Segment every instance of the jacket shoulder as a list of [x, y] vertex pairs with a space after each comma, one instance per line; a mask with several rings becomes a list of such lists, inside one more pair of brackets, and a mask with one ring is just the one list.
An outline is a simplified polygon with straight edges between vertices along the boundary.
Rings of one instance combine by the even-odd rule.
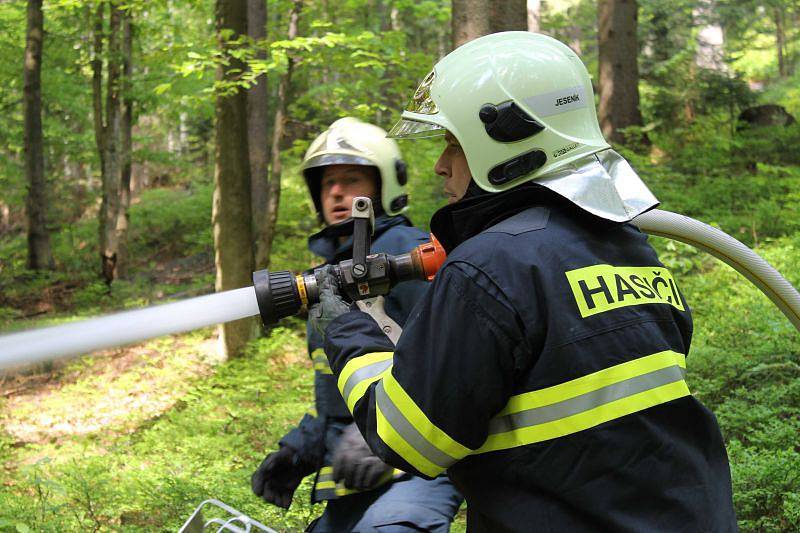
[[389, 228], [384, 232], [373, 242], [372, 251], [393, 254], [398, 254], [407, 252], [419, 245], [430, 241], [429, 234], [414, 226], [402, 225], [397, 225]]
[[452, 262], [467, 262], [479, 268], [483, 265], [493, 264], [498, 258], [498, 254], [502, 255], [506, 253], [514, 254], [516, 247], [521, 245], [520, 240], [524, 240], [526, 247], [531, 246], [533, 241], [548, 241], [539, 238], [552, 231], [551, 212], [548, 207], [532, 207], [505, 219], [465, 241], [455, 248], [448, 256], [448, 260]]

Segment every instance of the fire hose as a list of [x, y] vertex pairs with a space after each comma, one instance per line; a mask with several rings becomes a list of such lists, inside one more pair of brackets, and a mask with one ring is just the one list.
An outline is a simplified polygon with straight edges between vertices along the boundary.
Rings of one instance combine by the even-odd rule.
[[[96, 350], [120, 346], [160, 336], [184, 332], [207, 326], [259, 315], [264, 325], [268, 326], [318, 302], [317, 282], [320, 270], [298, 274], [287, 271], [258, 271], [253, 274], [253, 286], [101, 317], [75, 323], [36, 329], [0, 336], [0, 369], [83, 354]], [[353, 206], [354, 241], [353, 258], [334, 265], [334, 273], [340, 292], [355, 301], [386, 295], [395, 284], [412, 279], [431, 280], [446, 258], [444, 250], [434, 238], [408, 253], [393, 256], [385, 253], [369, 254], [373, 222], [371, 201], [366, 198], [355, 198]], [[652, 210], [632, 220], [643, 232], [683, 242], [709, 253], [736, 269], [768, 297], [800, 332], [800, 294], [778, 271], [751, 249], [720, 230], [685, 216], [663, 210]]]

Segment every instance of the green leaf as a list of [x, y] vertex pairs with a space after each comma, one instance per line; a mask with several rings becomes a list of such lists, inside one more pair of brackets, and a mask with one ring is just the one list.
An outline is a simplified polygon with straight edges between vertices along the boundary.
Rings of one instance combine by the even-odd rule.
[[172, 87], [172, 83], [169, 82], [160, 84], [154, 88], [154, 93], [157, 95], [161, 95], [166, 92], [170, 90]]

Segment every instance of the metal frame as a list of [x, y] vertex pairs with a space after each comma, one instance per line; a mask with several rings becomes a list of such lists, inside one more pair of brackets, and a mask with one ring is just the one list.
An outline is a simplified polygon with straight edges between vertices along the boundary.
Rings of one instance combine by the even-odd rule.
[[[253, 528], [268, 533], [277, 533], [276, 531], [253, 519], [235, 509], [220, 501], [215, 499], [207, 499], [198, 506], [180, 529], [178, 533], [199, 533], [208, 530], [214, 526], [220, 526], [214, 531], [218, 532], [225, 531], [230, 531], [236, 533], [250, 533]], [[202, 508], [207, 505], [211, 505], [220, 508], [233, 516], [226, 520], [219, 518], [213, 518], [205, 522], [202, 516]], [[239, 523], [242, 527], [235, 524]]]

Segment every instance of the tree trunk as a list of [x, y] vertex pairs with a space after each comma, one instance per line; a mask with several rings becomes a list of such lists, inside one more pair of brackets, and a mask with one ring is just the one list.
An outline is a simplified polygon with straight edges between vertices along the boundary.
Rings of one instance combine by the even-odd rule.
[[527, 0], [527, 27], [528, 31], [537, 33], [540, 32], [541, 4], [541, 0]]
[[[290, 54], [288, 60], [287, 70], [280, 79], [278, 91], [277, 106], [275, 113], [270, 160], [271, 166], [267, 206], [267, 231], [265, 241], [267, 262], [268, 266], [276, 228], [280, 201], [282, 168], [280, 154], [280, 149], [285, 133], [286, 114], [295, 60]], [[294, 0], [286, 39], [291, 40], [297, 38], [297, 33], [299, 16], [303, 6], [303, 0]]]
[[452, 29], [451, 33], [453, 42], [454, 49], [465, 43], [487, 34], [491, 33], [491, 19], [490, 15], [491, 11], [488, 0], [452, 0], [452, 15], [451, 19]]
[[121, 158], [120, 203], [117, 217], [116, 230], [119, 246], [118, 245], [117, 277], [126, 277], [129, 264], [128, 242], [129, 212], [131, 193], [132, 151], [133, 102], [131, 91], [132, 87], [132, 59], [133, 25], [131, 19], [131, 12], [128, 8], [122, 15], [122, 106], [121, 129]]
[[110, 17], [108, 45], [107, 79], [104, 142], [105, 150], [101, 172], [103, 187], [102, 201], [100, 211], [100, 250], [102, 277], [108, 285], [118, 276], [119, 244], [117, 225], [120, 208], [121, 170], [121, 142], [120, 64], [121, 48], [120, 43], [121, 9], [113, 3], [110, 7]]
[[390, 29], [393, 31], [402, 31], [402, 25], [400, 15], [400, 11], [393, 1], [391, 6], [390, 15]]
[[784, 14], [781, 7], [775, 7], [773, 12], [776, 31], [776, 43], [779, 74], [780, 78], [786, 78], [788, 75], [784, 52], [786, 47], [785, 42], [785, 33]]
[[527, 0], [505, 0], [503, 1], [489, 1], [488, 4], [492, 7], [491, 18], [491, 29], [490, 33], [494, 33], [508, 31], [527, 31], [528, 25], [528, 21]]
[[47, 222], [47, 186], [44, 174], [44, 165], [41, 96], [41, 65], [44, 34], [42, 0], [28, 0], [26, 45], [24, 57], [23, 84], [24, 136], [25, 168], [28, 190], [26, 202], [26, 212], [28, 221], [27, 236], [28, 246], [27, 267], [34, 270], [53, 269], [54, 265]]
[[[224, 291], [252, 285], [251, 276], [253, 270], [250, 166], [247, 131], [247, 90], [238, 87], [229, 94], [217, 94], [215, 107], [216, 123], [215, 182], [212, 219], [215, 245], [216, 291]], [[228, 54], [230, 45], [224, 34], [231, 31], [230, 39], [235, 40], [247, 33], [247, 0], [216, 0], [216, 28], [219, 48], [228, 61], [228, 65], [219, 65], [216, 75], [217, 80], [233, 81], [244, 68], [243, 62]], [[220, 347], [224, 358], [239, 356], [253, 335], [254, 323], [252, 317], [220, 325]]]
[[103, 58], [104, 38], [103, 23], [105, 2], [98, 2], [93, 16], [91, 16], [93, 24], [93, 57], [91, 62], [92, 74], [92, 91], [94, 134], [100, 162], [101, 174], [104, 167], [105, 151], [105, 126], [103, 114], [102, 99]]
[[[636, 0], [600, 0], [598, 7], [599, 81], [599, 119], [602, 131], [608, 140], [615, 143], [623, 143], [626, 139], [620, 130], [632, 126], [639, 126], [643, 124], [639, 104], [638, 79], [637, 13], [638, 7]], [[645, 144], [649, 142], [645, 136], [642, 140]]]
[[528, 27], [527, 16], [527, 5], [526, 0], [506, 0], [501, 2], [488, 0], [452, 0], [452, 29], [453, 49], [476, 38], [492, 33], [515, 30], [525, 31]]
[[[251, 174], [251, 187], [254, 248], [254, 266], [256, 270], [266, 268], [269, 254], [266, 245], [268, 227], [267, 220], [268, 172], [269, 145], [268, 138], [268, 91], [266, 74], [257, 77], [256, 84], [248, 90], [248, 128], [249, 158]], [[262, 42], [267, 38], [266, 29], [267, 11], [266, 0], [248, 0], [248, 36], [256, 42]], [[256, 58], [266, 59], [266, 50], [258, 50]]]

